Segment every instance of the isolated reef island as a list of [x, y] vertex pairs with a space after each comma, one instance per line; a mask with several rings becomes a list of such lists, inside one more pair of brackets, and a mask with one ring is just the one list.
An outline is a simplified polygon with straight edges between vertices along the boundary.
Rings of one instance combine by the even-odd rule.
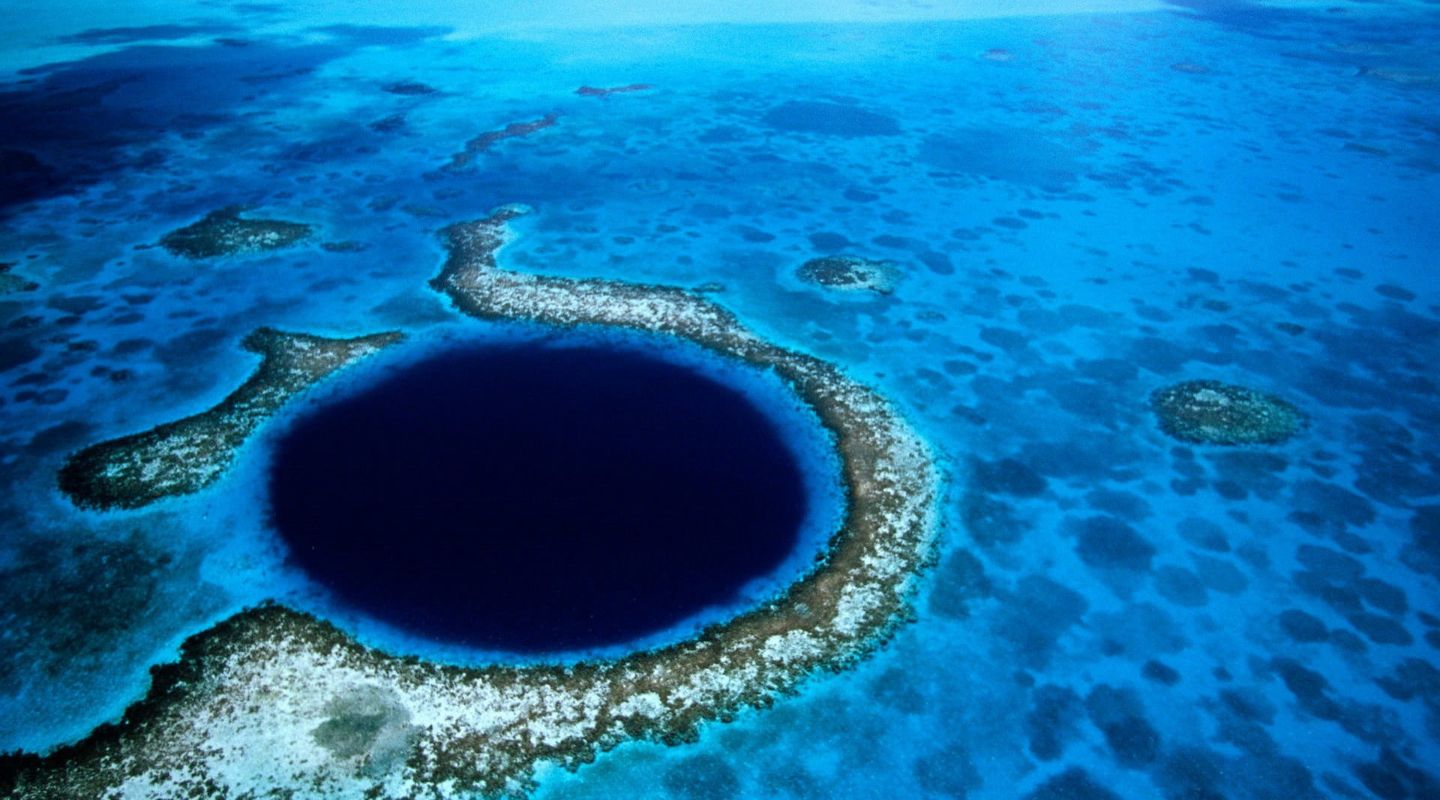
[[448, 257], [432, 285], [472, 317], [565, 326], [610, 326], [677, 336], [780, 376], [810, 405], [834, 438], [847, 495], [843, 519], [821, 563], [770, 601], [678, 644], [613, 659], [565, 665], [446, 666], [370, 650], [326, 621], [273, 604], [247, 610], [185, 642], [179, 663], [154, 668], [151, 692], [118, 722], [48, 756], [13, 755], [0, 767], [0, 788], [26, 798], [120, 797], [440, 797], [523, 793], [533, 786], [533, 770], [543, 762], [573, 768], [630, 739], [687, 742], [706, 720], [727, 720], [746, 707], [764, 707], [814, 673], [843, 668], [875, 648], [910, 614], [908, 599], [937, 537], [940, 476], [927, 445], [885, 400], [824, 361], [771, 344], [748, 330], [728, 311], [683, 289], [600, 280], [574, 280], [511, 272], [498, 268], [494, 256], [510, 235], [506, 223], [528, 209], [504, 206], [485, 219], [452, 225], [443, 231]]
[[230, 206], [210, 213], [198, 221], [165, 235], [159, 244], [174, 255], [196, 260], [284, 248], [297, 243], [310, 235], [312, 228], [306, 224], [274, 219], [246, 219], [239, 215], [246, 209], [242, 206]]
[[841, 255], [816, 258], [805, 262], [796, 273], [804, 281], [828, 288], [844, 291], [871, 291], [882, 294], [889, 294], [893, 292], [898, 272], [893, 262]]
[[1284, 399], [1245, 387], [1209, 380], [1195, 380], [1181, 383], [1159, 390], [1152, 395], [1152, 404], [1164, 432], [1182, 441], [1204, 444], [1231, 445], [1280, 443], [1295, 435], [1307, 424], [1307, 417], [1302, 411]]

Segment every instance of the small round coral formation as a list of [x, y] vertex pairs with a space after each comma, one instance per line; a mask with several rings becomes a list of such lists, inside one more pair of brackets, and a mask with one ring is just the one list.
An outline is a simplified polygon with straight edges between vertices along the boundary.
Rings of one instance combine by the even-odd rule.
[[798, 269], [798, 275], [802, 280], [825, 287], [849, 291], [868, 290], [883, 294], [892, 293], [897, 275], [893, 263], [888, 261], [867, 259], [854, 256], [827, 256], [809, 260]]
[[1227, 445], [1280, 443], [1294, 435], [1306, 425], [1307, 417], [1301, 410], [1281, 398], [1245, 387], [1208, 380], [1197, 380], [1184, 382], [1156, 391], [1151, 399], [1162, 429], [1168, 434], [1183, 441], [1198, 443]]

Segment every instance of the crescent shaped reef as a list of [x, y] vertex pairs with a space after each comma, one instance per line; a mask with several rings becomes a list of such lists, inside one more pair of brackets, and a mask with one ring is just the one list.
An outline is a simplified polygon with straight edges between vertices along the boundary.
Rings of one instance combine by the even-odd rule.
[[449, 255], [432, 285], [472, 317], [563, 326], [603, 325], [670, 334], [778, 374], [811, 406], [834, 437], [847, 494], [844, 518], [820, 564], [772, 600], [680, 643], [611, 660], [570, 664], [449, 666], [389, 655], [364, 646], [327, 622], [271, 603], [245, 611], [185, 642], [180, 662], [155, 668], [151, 692], [118, 723], [101, 727], [84, 740], [43, 757], [21, 753], [0, 760], [0, 787], [17, 797], [435, 797], [523, 794], [532, 788], [534, 767], [545, 762], [573, 768], [624, 742], [641, 738], [672, 743], [692, 740], [706, 720], [729, 720], [746, 707], [765, 707], [816, 672], [842, 669], [878, 646], [911, 614], [908, 601], [918, 574], [930, 561], [939, 526], [936, 506], [942, 481], [927, 445], [885, 400], [821, 360], [768, 343], [742, 326], [730, 312], [681, 289], [598, 280], [573, 280], [510, 272], [497, 267], [494, 256], [510, 235], [506, 223], [526, 210], [504, 206], [485, 219], [453, 225], [442, 231]]

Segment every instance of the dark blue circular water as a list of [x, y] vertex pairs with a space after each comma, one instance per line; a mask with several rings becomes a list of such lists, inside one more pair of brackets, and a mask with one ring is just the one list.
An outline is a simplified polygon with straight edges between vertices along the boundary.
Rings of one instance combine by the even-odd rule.
[[454, 350], [428, 358], [297, 421], [277, 443], [268, 480], [273, 519], [295, 562], [342, 600], [389, 624], [434, 639], [520, 652], [552, 652], [621, 644], [663, 630], [707, 607], [734, 601], [738, 588], [778, 567], [795, 547], [808, 506], [799, 465], [770, 420], [738, 391], [688, 368], [627, 349], [508, 344]]

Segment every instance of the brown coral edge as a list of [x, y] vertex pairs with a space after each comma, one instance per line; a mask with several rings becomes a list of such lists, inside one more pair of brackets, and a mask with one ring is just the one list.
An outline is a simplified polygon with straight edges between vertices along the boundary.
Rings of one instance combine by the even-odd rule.
[[[745, 707], [763, 707], [816, 671], [841, 669], [880, 644], [909, 613], [907, 600], [919, 570], [928, 562], [936, 533], [939, 475], [925, 443], [883, 399], [823, 361], [762, 341], [719, 306], [675, 288], [517, 274], [498, 269], [493, 256], [509, 235], [506, 223], [525, 210], [509, 206], [482, 220], [454, 225], [444, 231], [449, 257], [432, 284], [473, 317], [563, 325], [607, 325], [675, 335], [777, 373], [812, 407], [835, 438], [848, 495], [844, 518], [822, 563], [766, 605], [709, 628], [692, 640], [611, 660], [562, 665], [455, 667], [385, 654], [366, 647], [324, 621], [271, 604], [246, 611], [186, 642], [180, 663], [157, 668], [151, 694], [116, 724], [47, 757], [13, 756], [8, 760], [9, 784], [18, 797], [134, 796], [445, 797], [468, 793], [515, 794], [530, 789], [534, 768], [543, 762], [573, 767], [629, 739], [679, 742], [693, 738], [703, 720], [729, 719]], [[387, 691], [407, 725], [370, 749], [351, 747], [343, 758], [327, 749], [315, 731], [344, 723], [330, 714], [345, 697], [374, 697], [377, 687]], [[392, 757], [399, 735], [408, 751], [404, 759]]]
[[169, 496], [193, 493], [213, 483], [228, 468], [238, 447], [264, 421], [295, 395], [338, 370], [404, 338], [396, 331], [348, 339], [338, 339], [260, 328], [246, 337], [241, 346], [263, 357], [256, 371], [223, 401], [205, 412], [161, 425], [144, 432], [95, 444], [70, 456], [58, 475], [60, 488], [80, 507], [98, 509], [137, 508]]
[[476, 157], [488, 150], [496, 143], [510, 138], [525, 137], [555, 125], [559, 118], [559, 114], [549, 113], [538, 119], [524, 122], [513, 122], [500, 129], [484, 132], [467, 141], [463, 150], [454, 154], [444, 169], [459, 170], [470, 166]]

